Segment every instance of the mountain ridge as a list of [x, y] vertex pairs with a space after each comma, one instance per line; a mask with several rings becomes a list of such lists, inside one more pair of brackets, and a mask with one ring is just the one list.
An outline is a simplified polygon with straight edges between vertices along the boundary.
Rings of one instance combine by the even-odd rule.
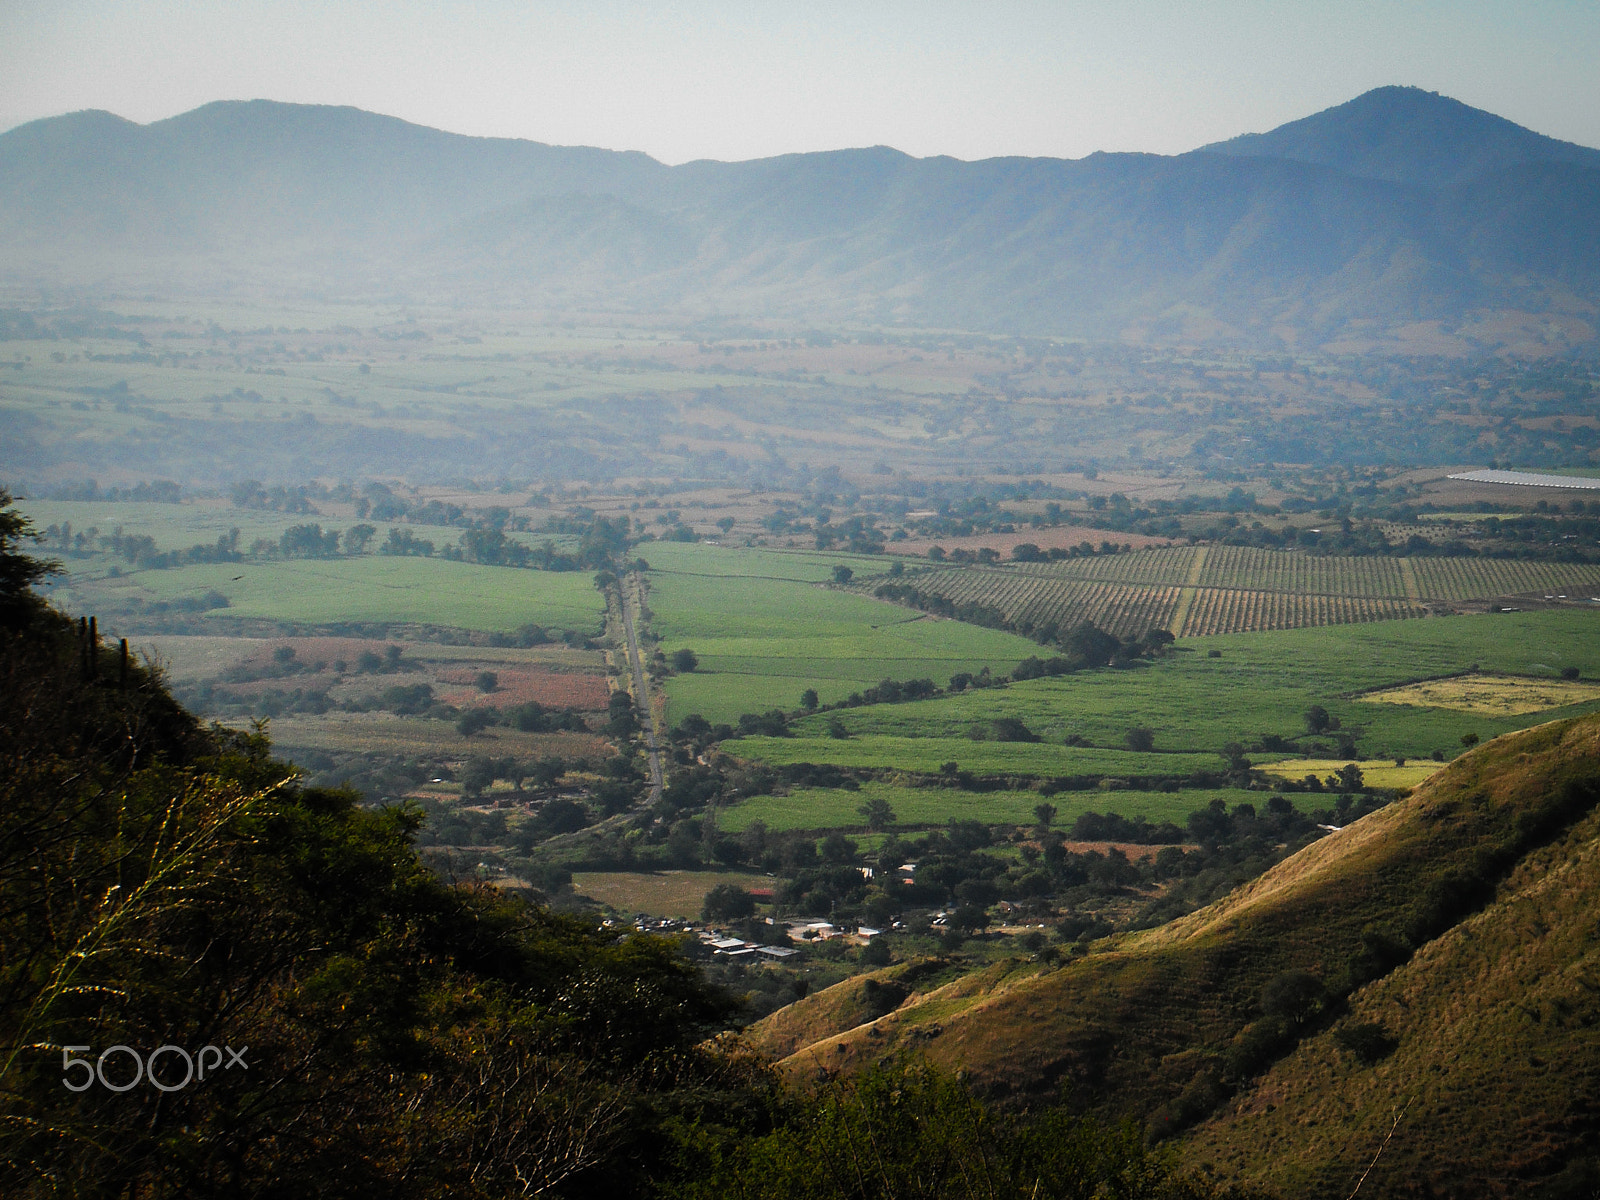
[[[1238, 345], [1324, 344], [1358, 329], [1432, 321], [1451, 326], [1494, 311], [1563, 312], [1591, 343], [1600, 321], [1600, 152], [1546, 138], [1487, 113], [1409, 89], [1383, 89], [1299, 122], [1178, 156], [1097, 153], [1080, 159], [912, 157], [887, 146], [666, 166], [644, 154], [452, 134], [347, 107], [221, 101], [145, 126], [94, 110], [30, 123], [0, 136], [0, 276], [15, 283], [120, 284], [176, 279], [193, 289], [236, 286], [501, 303], [516, 301], [741, 312], [799, 320], [926, 324], [1060, 336], [1188, 336], [1191, 317]], [[1440, 155], [1466, 166], [1441, 176]]]
[[1600, 170], [1600, 150], [1542, 135], [1501, 117], [1420, 88], [1391, 86], [1372, 90], [1341, 105], [1283, 125], [1265, 133], [1247, 134], [1201, 147], [1196, 153], [1284, 158], [1332, 167], [1346, 174], [1431, 187], [1454, 186], [1507, 167], [1537, 162], [1564, 162]]

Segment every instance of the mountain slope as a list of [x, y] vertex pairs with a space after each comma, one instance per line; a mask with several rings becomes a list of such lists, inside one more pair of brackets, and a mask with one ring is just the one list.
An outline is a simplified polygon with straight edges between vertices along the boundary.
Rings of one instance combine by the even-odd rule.
[[98, 112], [43, 120], [0, 135], [0, 277], [26, 283], [311, 291], [498, 303], [593, 304], [764, 314], [796, 319], [932, 324], [1031, 334], [1184, 336], [1189, 325], [1242, 344], [1320, 343], [1347, 333], [1505, 310], [1561, 310], [1600, 325], [1600, 153], [1539, 136], [1494, 116], [1411, 89], [1384, 89], [1304, 121], [1188, 155], [1097, 154], [1081, 160], [912, 158], [886, 147], [667, 167], [643, 155], [453, 135], [349, 108], [222, 102], [144, 127]]
[[644, 155], [450, 134], [351, 108], [254, 101], [216, 103], [143, 127], [97, 111], [32, 122], [0, 136], [0, 238], [54, 236], [86, 250], [104, 253], [213, 252], [300, 242], [361, 244], [374, 239], [408, 238], [536, 196], [608, 193], [634, 188], [667, 168]]
[[[1487, 1152], [1541, 1175], [1558, 1171], [1600, 1131], [1592, 1056], [1570, 1052], [1600, 1020], [1600, 991], [1589, 946], [1600, 867], [1595, 806], [1600, 800], [1600, 717], [1587, 717], [1504, 736], [1453, 763], [1410, 796], [1315, 844], [1210, 907], [1157, 929], [1116, 938], [1097, 953], [1057, 968], [1019, 962], [911, 999], [893, 1013], [795, 1050], [785, 1061], [793, 1070], [850, 1069], [898, 1048], [917, 1049], [942, 1066], [966, 1070], [980, 1087], [1020, 1104], [1053, 1098], [1076, 1108], [1146, 1117], [1155, 1136], [1174, 1136], [1205, 1121], [1237, 1096], [1237, 1114], [1195, 1134], [1195, 1156], [1285, 1185], [1296, 1195], [1346, 1195], [1354, 1179], [1342, 1174], [1351, 1144], [1375, 1148], [1367, 1135], [1389, 1112], [1386, 1104], [1340, 1111], [1341, 1095], [1292, 1064], [1325, 1059], [1337, 1031], [1375, 1011], [1427, 1062], [1427, 1102], [1410, 1120], [1418, 1155], [1445, 1144], [1458, 1151], [1455, 1117], [1488, 1078], [1503, 1081], [1482, 1126], [1501, 1125]], [[1516, 1040], [1457, 1028], [1453, 1045], [1421, 1015], [1393, 1016], [1398, 997], [1440, 998], [1455, 994], [1466, 971], [1455, 948], [1491, 926], [1500, 945], [1515, 928], [1524, 962], [1513, 975], [1481, 982], [1482, 996], [1502, 1022], [1515, 1018], [1516, 986], [1531, 962], [1563, 982], [1546, 998], [1568, 1032], [1550, 1038], [1537, 1072], [1519, 1068], [1526, 1045], [1546, 1045], [1538, 1033]], [[1273, 1088], [1278, 1072], [1303, 1112], [1327, 1125], [1323, 1141], [1291, 1179], [1282, 1164], [1306, 1135]], [[1560, 902], [1514, 900], [1562, 862], [1582, 863]], [[1273, 1153], [1261, 1153], [1253, 1120], [1283, 1141]], [[1477, 1064], [1470, 1070], [1444, 1071], [1450, 1048]], [[1333, 1122], [1333, 1112], [1360, 1111], [1359, 1121]]]
[[[1563, 838], [1529, 856], [1507, 879], [1495, 901], [1430, 944], [1391, 975], [1352, 996], [1349, 1013], [1333, 1029], [1309, 1039], [1192, 1136], [1185, 1155], [1286, 1194], [1343, 1196], [1392, 1132], [1362, 1194], [1524, 1195], [1543, 1178], [1555, 1193], [1590, 1194], [1600, 1175], [1592, 1141], [1600, 1098], [1600, 1035], [1595, 1029], [1600, 953], [1593, 931], [1600, 911], [1600, 821], [1593, 814]], [[1365, 1025], [1374, 1043], [1364, 1056], [1341, 1043]]]
[[1600, 151], [1541, 135], [1505, 119], [1443, 96], [1414, 87], [1382, 87], [1335, 107], [1261, 134], [1249, 134], [1203, 147], [1200, 153], [1247, 157], [1272, 157], [1326, 166], [1349, 175], [1434, 188], [1449, 188], [1513, 167], [1535, 163], [1559, 163], [1600, 170]]

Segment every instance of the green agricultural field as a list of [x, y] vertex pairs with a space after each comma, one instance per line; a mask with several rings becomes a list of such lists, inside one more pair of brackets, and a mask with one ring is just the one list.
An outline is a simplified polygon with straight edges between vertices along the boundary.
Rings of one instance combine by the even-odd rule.
[[[1363, 755], [1425, 757], [1436, 749], [1459, 754], [1463, 735], [1491, 736], [1545, 720], [1600, 709], [1598, 700], [1540, 713], [1503, 717], [1361, 701], [1360, 693], [1471, 669], [1556, 678], [1563, 667], [1576, 666], [1586, 678], [1600, 673], [1600, 614], [1577, 611], [1470, 616], [1222, 636], [1179, 647], [1161, 660], [903, 704], [873, 706], [808, 717], [796, 724], [800, 739], [772, 743], [776, 747], [805, 745], [805, 754], [778, 747], [773, 760], [865, 764], [872, 745], [902, 744], [918, 764], [945, 752], [920, 753], [914, 748], [920, 739], [967, 749], [945, 754], [976, 770], [980, 753], [1016, 754], [1066, 752], [1065, 737], [1077, 734], [1097, 746], [1120, 746], [1133, 725], [1153, 729], [1157, 751], [1213, 751], [1234, 740], [1248, 747], [1267, 734], [1300, 738], [1301, 751], [1320, 741], [1333, 753], [1337, 735], [1305, 740], [1304, 712], [1321, 704], [1355, 737]], [[1041, 747], [962, 742], [969, 730], [1003, 716], [1019, 718], [1047, 743]], [[847, 741], [822, 737], [830, 719], [838, 719], [854, 737]], [[1258, 764], [1275, 756], [1255, 755]]]
[[[863, 828], [859, 807], [869, 799], [883, 799], [893, 808], [896, 820], [889, 830], [904, 833], [916, 828], [943, 826], [953, 819], [978, 821], [989, 824], [1034, 825], [1034, 808], [1047, 801], [1058, 809], [1054, 827], [1068, 829], [1083, 812], [1114, 812], [1127, 817], [1184, 824], [1190, 813], [1220, 798], [1231, 808], [1240, 803], [1261, 804], [1262, 794], [1235, 789], [1190, 790], [1168, 793], [1130, 790], [1061, 792], [1047, 798], [1032, 790], [976, 792], [950, 788], [912, 788], [869, 779], [857, 791], [802, 788], [785, 795], [755, 797], [718, 813], [718, 826], [723, 832], [740, 833], [759, 820], [772, 832]], [[1327, 796], [1295, 797], [1327, 803]]]
[[827, 578], [834, 562], [858, 562], [857, 569], [883, 565], [883, 559], [853, 560], [848, 556], [772, 551], [735, 551], [706, 546], [681, 545], [659, 555], [653, 545], [642, 548], [653, 566], [648, 578], [652, 628], [668, 655], [678, 648], [692, 648], [700, 659], [699, 671], [670, 679], [665, 686], [671, 722], [696, 711], [713, 721], [730, 721], [743, 712], [796, 708], [802, 691], [814, 687], [824, 704], [839, 701], [886, 678], [931, 678], [942, 686], [952, 673], [988, 668], [1001, 674], [1038, 649], [1033, 643], [1010, 634], [927, 617], [904, 608], [804, 580]]
[[936, 774], [945, 763], [956, 762], [960, 769], [983, 775], [1016, 775], [1042, 777], [1105, 777], [1186, 775], [1199, 770], [1216, 770], [1222, 765], [1216, 754], [1196, 753], [1168, 754], [1032, 743], [974, 741], [966, 737], [900, 736], [865, 734], [842, 740], [825, 737], [770, 738], [753, 736], [722, 744], [725, 751], [735, 756], [774, 764], [827, 763], [842, 766]]
[[638, 545], [635, 553], [647, 560], [654, 573], [714, 577], [743, 577], [783, 581], [817, 583], [832, 580], [834, 566], [848, 566], [858, 579], [886, 574], [895, 559], [882, 555], [867, 555], [830, 551], [714, 546], [698, 543], [679, 543], [663, 541]]
[[124, 573], [118, 578], [72, 579], [58, 591], [57, 600], [74, 611], [134, 611], [153, 602], [198, 598], [214, 590], [227, 598], [230, 606], [211, 610], [212, 620], [257, 619], [311, 626], [358, 622], [435, 625], [485, 631], [509, 631], [530, 623], [597, 634], [602, 624], [604, 605], [588, 572], [557, 573], [481, 566], [438, 559], [371, 556], [352, 558], [211, 564]]

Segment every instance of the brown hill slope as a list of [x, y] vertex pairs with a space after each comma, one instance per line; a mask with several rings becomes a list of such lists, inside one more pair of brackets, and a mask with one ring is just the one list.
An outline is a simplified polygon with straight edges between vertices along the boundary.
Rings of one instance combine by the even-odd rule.
[[[1203, 1120], [1237, 1093], [1248, 1106], [1259, 1073], [1308, 1038], [1301, 1055], [1311, 1055], [1347, 1022], [1343, 997], [1353, 994], [1358, 1013], [1380, 989], [1361, 985], [1386, 978], [1382, 988], [1451, 988], [1429, 968], [1454, 942], [1436, 940], [1465, 920], [1452, 938], [1464, 938], [1550, 857], [1583, 838], [1600, 792], [1600, 717], [1587, 717], [1505, 736], [1462, 758], [1409, 797], [1312, 846], [1215, 905], [1161, 928], [1114, 939], [1099, 952], [1055, 970], [1023, 963], [948, 985], [872, 1022], [797, 1050], [785, 1061], [795, 1069], [846, 1069], [896, 1048], [920, 1048], [937, 1064], [966, 1070], [978, 1086], [1017, 1102], [1057, 1098], [1075, 1108], [1148, 1117], [1154, 1136], [1169, 1136]], [[1540, 1166], [1554, 1168], [1590, 1129], [1587, 1100], [1529, 1117], [1525, 1127], [1501, 1131], [1520, 1145], [1549, 1144]], [[1254, 1161], [1255, 1136], [1240, 1140], [1221, 1123], [1196, 1137], [1196, 1152], [1237, 1170]], [[1569, 967], [1572, 933], [1564, 924], [1542, 932], [1551, 963]], [[1575, 983], [1566, 999], [1576, 1020], [1600, 1016], [1595, 997]], [[1391, 975], [1416, 947], [1422, 950], [1403, 975]], [[1584, 1079], [1575, 1075], [1557, 1085], [1582, 1091]], [[1306, 1083], [1305, 1105], [1315, 1108], [1316, 1084]], [[1223, 1150], [1244, 1144], [1244, 1157]], [[1310, 1168], [1295, 1178], [1310, 1185]]]
[[1309, 1039], [1192, 1135], [1185, 1156], [1293, 1196], [1346, 1196], [1368, 1164], [1374, 1164], [1361, 1195], [1594, 1195], [1600, 1182], [1594, 1137], [1600, 1118], [1600, 818], [1592, 813], [1566, 836], [1524, 858], [1488, 907], [1443, 934], [1392, 974], [1352, 995], [1348, 1013], [1333, 1027]]

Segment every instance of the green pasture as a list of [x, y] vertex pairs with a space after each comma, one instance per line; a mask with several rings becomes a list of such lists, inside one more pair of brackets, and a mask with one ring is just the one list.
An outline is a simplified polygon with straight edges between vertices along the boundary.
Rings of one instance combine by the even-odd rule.
[[344, 559], [196, 565], [173, 569], [140, 571], [72, 586], [72, 608], [91, 613], [97, 600], [114, 610], [133, 608], [132, 602], [172, 601], [217, 591], [229, 599], [229, 607], [210, 610], [214, 619], [260, 619], [310, 625], [362, 622], [436, 625], [486, 631], [509, 631], [529, 623], [596, 633], [603, 622], [603, 602], [588, 573], [543, 572], [481, 566], [437, 559], [370, 556]]
[[886, 555], [866, 555], [841, 552], [753, 547], [732, 547], [662, 541], [638, 545], [635, 553], [651, 565], [650, 585], [653, 590], [657, 575], [665, 574], [714, 577], [746, 577], [783, 581], [816, 583], [830, 580], [835, 565], [849, 566], [858, 578], [887, 573], [894, 559]]
[[[1024, 638], [956, 622], [932, 619], [902, 607], [804, 581], [808, 578], [826, 578], [834, 562], [851, 561], [848, 556], [724, 550], [716, 547], [680, 545], [667, 557], [648, 547], [651, 626], [667, 652], [691, 647], [701, 662], [697, 672], [668, 679], [664, 688], [672, 722], [694, 711], [713, 721], [731, 720], [744, 712], [797, 708], [801, 692], [814, 687], [824, 703], [835, 702], [886, 679], [932, 678], [941, 685], [957, 671], [1008, 671], [1038, 647]], [[750, 573], [727, 573], [730, 563]]]
[[1215, 770], [1223, 765], [1216, 754], [1198, 753], [1169, 754], [1033, 743], [974, 741], [965, 737], [863, 735], [844, 739], [805, 736], [790, 738], [751, 737], [723, 743], [723, 750], [737, 757], [781, 765], [809, 763], [936, 774], [945, 763], [956, 762], [959, 769], [983, 775], [1019, 775], [1045, 777], [1101, 776], [1105, 777], [1186, 775], [1198, 770]]
[[[1220, 798], [1231, 808], [1239, 803], [1262, 804], [1262, 794], [1235, 789], [1191, 790], [1169, 793], [1127, 790], [1061, 792], [1047, 798], [1030, 790], [978, 792], [949, 788], [912, 788], [881, 781], [865, 781], [859, 791], [803, 788], [782, 796], [754, 797], [718, 813], [719, 829], [738, 834], [759, 820], [772, 832], [863, 828], [865, 822], [858, 809], [869, 799], [882, 799], [890, 805], [897, 819], [888, 829], [895, 832], [946, 825], [951, 819], [1006, 825], [1034, 825], [1034, 809], [1043, 802], [1056, 806], [1055, 828], [1068, 829], [1083, 812], [1114, 812], [1132, 819], [1143, 818], [1152, 822], [1171, 821], [1182, 827], [1190, 813]], [[1327, 801], [1327, 796], [1308, 796], [1297, 798]]]
[[[817, 762], [858, 763], [876, 739], [893, 739], [910, 753], [919, 739], [954, 744], [973, 727], [1003, 716], [1020, 718], [1048, 744], [1042, 747], [969, 743], [965, 754], [947, 754], [976, 769], [974, 754], [982, 746], [1000, 753], [1047, 752], [1074, 733], [1097, 745], [1120, 746], [1133, 725], [1153, 729], [1157, 751], [1214, 751], [1232, 740], [1248, 746], [1266, 734], [1305, 735], [1304, 713], [1315, 704], [1329, 709], [1369, 756], [1425, 757], [1435, 749], [1459, 754], [1463, 734], [1490, 735], [1600, 708], [1600, 701], [1520, 717], [1494, 718], [1448, 710], [1363, 702], [1353, 697], [1372, 689], [1471, 669], [1552, 677], [1575, 665], [1586, 678], [1600, 674], [1600, 613], [1564, 611], [1466, 616], [1221, 636], [1178, 647], [1167, 658], [905, 704], [872, 706], [807, 717], [795, 726], [801, 737], [784, 745], [804, 745]], [[837, 718], [854, 737], [835, 741], [821, 736], [828, 721]], [[1321, 738], [1331, 753], [1338, 735]]]

